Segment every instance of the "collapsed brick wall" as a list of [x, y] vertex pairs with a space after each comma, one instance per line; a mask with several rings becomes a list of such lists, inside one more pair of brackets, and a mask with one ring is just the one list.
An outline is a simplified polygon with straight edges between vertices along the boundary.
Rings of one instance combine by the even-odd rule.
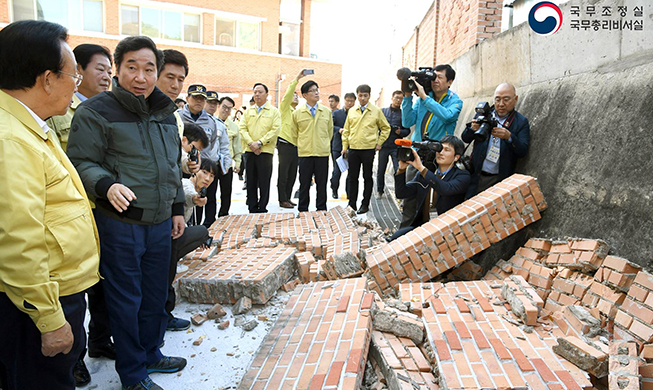
[[367, 276], [370, 281], [370, 288], [381, 295], [394, 294], [400, 283], [410, 281], [418, 282], [432, 279], [486, 249], [492, 244], [501, 240], [541, 218], [540, 211], [546, 210], [546, 204], [536, 180], [528, 176], [516, 174], [448, 211], [441, 216], [421, 226], [392, 242], [369, 251], [365, 256], [368, 269]]

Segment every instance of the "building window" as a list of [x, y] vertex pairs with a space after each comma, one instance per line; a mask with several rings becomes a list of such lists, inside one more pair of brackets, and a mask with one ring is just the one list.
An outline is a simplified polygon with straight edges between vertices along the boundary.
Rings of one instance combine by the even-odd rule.
[[256, 50], [260, 49], [260, 22], [249, 22], [232, 20], [220, 18], [216, 18], [216, 45], [224, 46], [237, 47], [247, 49]]
[[288, 22], [280, 22], [280, 26], [279, 30], [280, 40], [279, 54], [289, 55], [294, 56], [299, 56], [300, 42], [300, 24]]
[[13, 21], [26, 20], [46, 20], [52, 22], [58, 23], [72, 30], [103, 32], [103, 0], [13, 0]]
[[146, 7], [141, 7], [129, 5], [121, 5], [121, 33], [124, 35], [144, 35], [153, 38], [161, 38], [165, 39], [189, 42], [200, 42], [200, 15], [183, 13], [183, 12]]

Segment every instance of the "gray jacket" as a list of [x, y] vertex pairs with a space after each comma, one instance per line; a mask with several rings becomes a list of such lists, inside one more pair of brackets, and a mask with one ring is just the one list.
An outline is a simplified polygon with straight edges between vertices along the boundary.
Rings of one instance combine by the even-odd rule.
[[[136, 224], [159, 224], [174, 215], [183, 215], [184, 192], [181, 184], [180, 139], [174, 114], [175, 104], [156, 87], [147, 100], [141, 95], [137, 96], [123, 89], [114, 77], [112, 91], [99, 94], [87, 100], [78, 107], [72, 121], [67, 153], [78, 172], [90, 197], [94, 199], [98, 210], [113, 218]], [[107, 199], [107, 190], [115, 183], [120, 183], [131, 189], [137, 197], [125, 212], [118, 213]]]

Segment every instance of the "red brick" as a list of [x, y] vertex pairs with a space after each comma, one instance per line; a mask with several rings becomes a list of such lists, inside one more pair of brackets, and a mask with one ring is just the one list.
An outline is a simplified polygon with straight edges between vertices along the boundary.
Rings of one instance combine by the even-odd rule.
[[447, 344], [445, 340], [437, 339], [434, 342], [439, 360], [442, 361], [447, 361], [452, 360], [452, 357]]
[[324, 384], [326, 386], [337, 386], [340, 380], [340, 378], [343, 366], [344, 366], [344, 362], [340, 361], [342, 362], [334, 362], [331, 366], [329, 373]]
[[311, 380], [309, 390], [318, 390], [322, 389], [324, 383], [325, 377], [325, 375], [314, 375], [312, 379]]
[[642, 340], [647, 343], [653, 342], [653, 329], [650, 325], [646, 325], [638, 320], [636, 320], [631, 323], [629, 330], [636, 335]]
[[453, 331], [445, 331], [443, 332], [447, 340], [449, 345], [452, 350], [461, 350], [463, 349], [459, 339], [458, 338], [457, 334]]
[[609, 255], [604, 259], [603, 266], [617, 271], [621, 273], [628, 274], [634, 274], [638, 273], [641, 269], [641, 267], [625, 259], [618, 257]]
[[490, 338], [489, 341], [492, 346], [497, 354], [498, 358], [502, 360], [511, 359], [512, 357], [508, 350], [509, 349], [506, 349], [504, 345], [500, 339], [492, 338]]
[[520, 349], [509, 349], [510, 352], [513, 356], [519, 367], [522, 371], [535, 371], [535, 370], [529, 361], [524, 354]]
[[644, 287], [649, 290], [653, 291], [653, 275], [650, 274], [644, 271], [640, 271], [636, 276], [634, 282]]
[[577, 383], [574, 379], [567, 371], [563, 371], [559, 370], [560, 371], [555, 371], [555, 373], [569, 390], [582, 390], [582, 389]]
[[547, 382], [552, 382], [557, 380], [557, 379], [546, 363], [542, 359], [538, 358], [534, 358], [530, 361], [535, 367], [544, 381]]

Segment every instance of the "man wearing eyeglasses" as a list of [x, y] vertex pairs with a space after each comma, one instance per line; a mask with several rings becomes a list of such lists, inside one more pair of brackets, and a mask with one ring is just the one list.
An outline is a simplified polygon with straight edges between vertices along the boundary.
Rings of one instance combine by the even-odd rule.
[[[54, 130], [60, 141], [62, 148], [66, 150], [72, 119], [77, 108], [82, 102], [100, 93], [108, 90], [111, 84], [112, 64], [111, 54], [107, 48], [99, 45], [91, 44], [80, 44], [73, 51], [77, 64], [77, 73], [76, 82], [79, 83], [77, 92], [73, 95], [73, 101], [65, 115], [51, 117], [47, 122], [50, 128]], [[89, 330], [89, 357], [104, 357], [115, 360], [115, 348], [112, 341], [107, 308], [104, 297], [104, 291], [101, 283], [97, 283], [87, 291], [88, 297], [88, 307], [90, 315]], [[73, 372], [77, 387], [84, 386], [90, 382], [91, 377], [84, 361], [87, 349], [84, 349], [75, 365]]]
[[0, 31], [0, 150], [0, 187], [4, 190], [0, 202], [0, 314], [0, 383], [2, 389], [74, 389], [73, 367], [85, 345], [84, 321], [86, 306], [84, 292], [99, 281], [99, 239], [83, 182], [44, 119], [66, 113], [77, 87], [76, 63], [73, 53], [67, 43], [68, 34], [65, 28], [57, 24], [44, 21], [20, 21], [9, 25]]
[[[508, 83], [502, 83], [495, 89], [494, 98], [493, 116], [499, 121], [499, 126], [493, 128], [490, 136], [482, 142], [475, 141], [471, 160], [473, 168], [470, 187], [465, 198], [470, 198], [511, 175], [515, 172], [517, 160], [526, 156], [528, 152], [530, 140], [530, 129], [528, 119], [514, 109], [518, 100], [515, 87]], [[471, 125], [462, 132], [462, 140], [470, 144], [474, 139], [474, 132], [479, 129], [480, 124], [473, 120]]]
[[315, 178], [317, 193], [316, 206], [317, 210], [327, 210], [327, 185], [331, 139], [333, 135], [333, 121], [331, 112], [329, 108], [319, 103], [320, 93], [318, 84], [314, 80], [309, 80], [301, 86], [301, 94], [307, 102], [293, 112], [290, 125], [290, 133], [292, 138], [296, 140], [299, 159], [299, 170], [300, 182], [298, 211], [308, 211], [310, 200], [309, 193], [312, 179]]

